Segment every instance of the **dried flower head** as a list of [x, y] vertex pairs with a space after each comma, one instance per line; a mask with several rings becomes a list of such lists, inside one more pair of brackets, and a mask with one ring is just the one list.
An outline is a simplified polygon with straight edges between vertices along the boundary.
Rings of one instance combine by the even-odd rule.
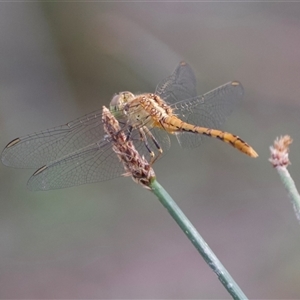
[[152, 168], [148, 162], [143, 156], [141, 157], [137, 150], [136, 150], [132, 141], [127, 138], [126, 134], [122, 131], [118, 121], [116, 119], [107, 108], [103, 105], [102, 120], [105, 132], [111, 137], [113, 151], [116, 153], [123, 165], [126, 172], [122, 175], [127, 176], [131, 176], [135, 182], [140, 184], [144, 187], [148, 189], [151, 182], [155, 177], [155, 174]]
[[290, 163], [288, 156], [289, 148], [289, 146], [292, 142], [293, 141], [291, 137], [287, 135], [283, 136], [282, 135], [279, 139], [278, 136], [275, 141], [273, 146], [270, 146], [271, 155], [271, 159], [270, 157], [269, 160], [275, 168], [276, 167], [287, 167]]

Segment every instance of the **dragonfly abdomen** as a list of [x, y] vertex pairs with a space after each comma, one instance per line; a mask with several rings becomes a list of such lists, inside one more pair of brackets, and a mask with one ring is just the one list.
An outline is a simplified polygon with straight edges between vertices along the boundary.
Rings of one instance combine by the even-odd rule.
[[165, 121], [168, 125], [165, 129], [170, 132], [174, 133], [175, 132], [188, 132], [192, 133], [201, 134], [215, 138], [217, 138], [222, 141], [228, 143], [240, 151], [252, 157], [257, 157], [258, 155], [254, 149], [248, 144], [236, 135], [226, 132], [215, 129], [206, 128], [190, 124], [182, 121], [173, 115], [172, 117], [166, 118]]

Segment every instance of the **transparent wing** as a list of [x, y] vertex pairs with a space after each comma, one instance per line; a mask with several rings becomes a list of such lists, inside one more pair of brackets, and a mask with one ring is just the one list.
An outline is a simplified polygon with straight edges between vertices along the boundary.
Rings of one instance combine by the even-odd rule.
[[6, 146], [1, 155], [2, 163], [8, 166], [20, 168], [37, 168], [47, 164], [52, 161], [56, 161], [65, 156], [78, 150], [100, 141], [103, 139], [104, 135], [103, 127], [101, 119], [102, 115], [102, 110], [98, 110], [61, 126], [56, 127], [37, 133], [18, 138], [12, 141]]
[[[3, 151], [1, 157], [3, 163], [9, 166], [23, 168], [39, 168], [28, 181], [28, 187], [32, 190], [46, 190], [63, 188], [83, 184], [108, 180], [119, 176], [124, 173], [124, 169], [117, 156], [112, 150], [112, 145], [109, 139], [104, 132], [102, 121], [102, 111], [98, 110], [64, 125], [15, 139], [9, 143]], [[144, 143], [141, 139], [138, 129], [134, 129], [130, 136], [137, 150], [150, 161], [150, 154]], [[169, 149], [170, 143], [169, 138], [166, 133], [160, 130], [153, 128], [151, 132], [165, 150]], [[152, 140], [148, 137], [147, 141], [151, 150], [157, 153], [157, 148]], [[128, 127], [122, 127], [126, 134], [128, 133]]]
[[47, 190], [64, 188], [89, 183], [108, 180], [119, 176], [125, 171], [117, 156], [112, 150], [112, 146], [110, 142], [103, 142], [99, 144], [94, 144], [71, 154], [60, 160], [53, 162], [38, 169], [31, 177], [28, 182], [28, 188], [35, 191], [40, 190]]
[[[221, 86], [205, 94], [204, 95], [181, 101], [171, 105], [176, 115], [185, 122], [208, 128], [219, 129], [233, 110], [235, 106], [241, 102], [243, 97], [243, 86], [237, 81], [232, 81]], [[206, 137], [202, 135], [187, 133], [177, 133], [176, 136], [181, 147], [192, 148], [199, 146]]]
[[[112, 143], [104, 139], [101, 142], [93, 144], [67, 155], [66, 157], [44, 166], [37, 170], [31, 177], [28, 182], [28, 188], [35, 191], [42, 190], [47, 190], [64, 188], [83, 184], [104, 181], [118, 177], [125, 173], [122, 163], [119, 160], [116, 154], [112, 149]], [[150, 154], [140, 136], [138, 130], [134, 130], [132, 133], [131, 138], [138, 152], [142, 155], [146, 157], [149, 162], [150, 158]], [[154, 132], [156, 138], [157, 138], [163, 143], [165, 147], [168, 147], [169, 141], [168, 135], [166, 140], [163, 139], [164, 135], [162, 136], [158, 135]], [[149, 147], [155, 151], [155, 146], [152, 140], [148, 140]]]
[[196, 85], [196, 78], [194, 73], [190, 65], [185, 62], [180, 62], [173, 74], [168, 77], [159, 83], [157, 86], [155, 93], [165, 100], [168, 104], [172, 104], [182, 100], [189, 99], [197, 96]]

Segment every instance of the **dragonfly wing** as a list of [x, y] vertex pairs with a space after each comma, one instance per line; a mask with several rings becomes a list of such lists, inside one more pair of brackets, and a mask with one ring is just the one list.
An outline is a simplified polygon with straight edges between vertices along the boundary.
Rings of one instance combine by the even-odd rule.
[[37, 168], [41, 166], [60, 159], [68, 154], [101, 140], [105, 135], [101, 119], [102, 115], [102, 110], [98, 110], [75, 120], [64, 125], [26, 136], [13, 140], [6, 146], [1, 155], [2, 163], [8, 166], [22, 168]]
[[[219, 129], [233, 110], [242, 100], [244, 92], [241, 83], [234, 81], [225, 84], [201, 96], [196, 97], [178, 102], [172, 105], [171, 106], [177, 116], [185, 122], [208, 128]], [[199, 146], [206, 138], [205, 136], [191, 133], [177, 133], [176, 136], [179, 142], [182, 147], [191, 148]]]
[[196, 78], [194, 73], [190, 65], [185, 62], [180, 62], [173, 74], [168, 77], [162, 81], [158, 84], [155, 93], [158, 95], [169, 104], [172, 104], [182, 100], [192, 98], [197, 95], [196, 86]]
[[[112, 143], [105, 137], [101, 142], [95, 143], [69, 154], [62, 158], [46, 165], [37, 170], [31, 177], [28, 182], [28, 188], [35, 191], [42, 190], [48, 190], [64, 188], [83, 184], [104, 181], [118, 177], [125, 173], [124, 168], [117, 155], [112, 149]], [[141, 156], [145, 156], [149, 162], [150, 158], [150, 154], [140, 136], [138, 130], [133, 130], [132, 135], [130, 136], [136, 149]], [[154, 144], [152, 140], [147, 141], [151, 149], [154, 149]], [[167, 141], [160, 139], [166, 145]]]
[[102, 143], [94, 144], [75, 152], [60, 160], [53, 162], [38, 169], [31, 177], [28, 182], [28, 188], [35, 191], [42, 190], [47, 190], [64, 188], [83, 184], [108, 180], [120, 176], [124, 171], [123, 167], [114, 151], [113, 153], [111, 142], [103, 141]]

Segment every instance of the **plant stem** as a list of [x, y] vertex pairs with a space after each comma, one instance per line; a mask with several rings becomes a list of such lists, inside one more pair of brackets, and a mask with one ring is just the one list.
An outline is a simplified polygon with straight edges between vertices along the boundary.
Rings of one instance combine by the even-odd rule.
[[231, 276], [212, 251], [193, 225], [162, 186], [154, 178], [150, 185], [152, 192], [157, 196], [159, 200], [162, 204], [168, 211], [173, 218], [183, 231], [188, 238], [192, 243], [213, 271], [217, 274], [218, 278], [221, 282], [225, 288], [234, 299], [248, 299]]
[[291, 199], [296, 216], [299, 222], [300, 220], [300, 196], [298, 192], [294, 181], [290, 175], [286, 167], [284, 166], [282, 167], [276, 167], [276, 169], [284, 186], [288, 192], [289, 196]]

